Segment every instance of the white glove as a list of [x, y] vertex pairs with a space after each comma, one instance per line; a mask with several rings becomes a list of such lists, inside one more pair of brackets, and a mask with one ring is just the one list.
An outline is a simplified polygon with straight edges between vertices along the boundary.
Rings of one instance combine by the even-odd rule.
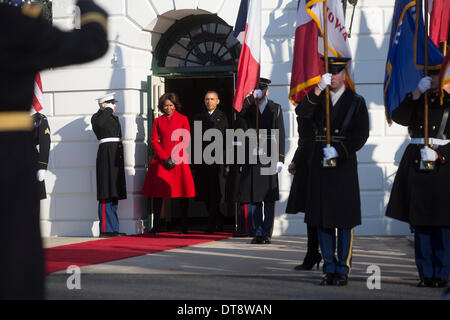
[[327, 73], [322, 75], [320, 83], [318, 83], [318, 87], [320, 90], [324, 90], [327, 86], [331, 85], [331, 73]]
[[254, 91], [256, 95], [256, 99], [261, 99], [263, 97], [263, 93], [261, 89], [255, 89]]
[[424, 161], [428, 161], [435, 162], [438, 156], [436, 152], [432, 149], [428, 147], [425, 147], [420, 150], [421, 154], [421, 160]]
[[276, 169], [277, 173], [280, 173], [282, 169], [283, 165], [283, 163], [281, 162], [277, 162], [277, 168]]
[[417, 86], [417, 89], [422, 93], [423, 93], [427, 90], [431, 88], [431, 77], [427, 76], [427, 77], [422, 78], [419, 82]]
[[338, 154], [335, 148], [331, 146], [329, 147], [324, 147], [323, 149], [324, 155], [324, 159], [327, 160], [335, 158], [339, 157], [338, 156]]
[[46, 175], [46, 171], [48, 170], [42, 169], [41, 169], [37, 171], [37, 180], [40, 182], [44, 181]]

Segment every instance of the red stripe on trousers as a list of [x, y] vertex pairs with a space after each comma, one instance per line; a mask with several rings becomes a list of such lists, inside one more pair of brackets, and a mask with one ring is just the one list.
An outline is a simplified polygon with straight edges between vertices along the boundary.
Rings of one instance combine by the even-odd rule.
[[245, 224], [246, 232], [248, 232], [248, 217], [247, 204], [244, 204], [245, 220]]
[[106, 216], [105, 211], [105, 200], [103, 200], [103, 211], [102, 209], [103, 215], [103, 220], [102, 224], [103, 232], [107, 232], [104, 230], [106, 230], [105, 223]]

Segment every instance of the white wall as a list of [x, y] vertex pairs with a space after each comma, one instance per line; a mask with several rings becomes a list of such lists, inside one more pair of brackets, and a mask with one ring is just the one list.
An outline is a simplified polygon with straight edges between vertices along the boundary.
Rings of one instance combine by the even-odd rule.
[[[139, 195], [145, 176], [145, 122], [141, 114], [146, 110], [145, 82], [151, 71], [152, 52], [162, 35], [175, 21], [189, 14], [215, 13], [230, 25], [234, 25], [241, 0], [96, 0], [110, 13], [108, 37], [111, 47], [105, 56], [93, 63], [47, 71], [42, 74], [46, 105], [45, 109], [52, 131], [52, 146], [49, 169], [49, 176], [46, 181], [48, 198], [42, 202], [41, 217], [43, 236], [86, 236], [98, 234], [95, 176], [95, 158], [98, 145], [90, 124], [90, 117], [97, 109], [95, 98], [109, 91], [116, 91], [118, 95], [118, 113], [121, 120], [124, 138], [128, 199], [120, 202], [119, 211], [121, 231], [132, 233], [140, 232], [145, 214], [146, 200]], [[396, 149], [405, 147], [406, 130], [397, 126], [388, 127], [384, 117], [383, 96], [384, 69], [394, 1], [386, 0], [371, 1], [360, 0], [356, 10], [350, 42], [355, 62], [355, 80], [357, 92], [365, 97], [369, 110], [371, 129], [368, 144], [358, 153], [363, 217], [363, 225], [354, 230], [358, 234], [373, 234], [382, 235], [405, 234], [409, 231], [406, 225], [384, 218], [384, 213], [397, 164], [401, 155]], [[289, 102], [288, 97], [295, 27], [297, 0], [263, 0], [263, 24], [262, 75], [272, 78], [271, 98], [283, 106], [287, 137], [287, 163], [280, 177], [281, 200], [276, 205], [277, 215], [273, 234], [305, 234], [303, 214], [287, 215], [284, 212], [292, 178], [287, 172], [287, 164], [292, 158], [297, 142], [297, 132], [294, 108]], [[71, 15], [68, 9], [73, 0], [53, 0], [54, 24], [64, 29], [71, 28]], [[351, 13], [351, 6], [347, 12], [347, 29]]]

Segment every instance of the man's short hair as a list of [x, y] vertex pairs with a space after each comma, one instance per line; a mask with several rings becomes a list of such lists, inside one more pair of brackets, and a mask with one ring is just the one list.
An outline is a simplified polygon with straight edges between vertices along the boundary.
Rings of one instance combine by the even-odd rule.
[[217, 97], [218, 99], [219, 97], [219, 96], [218, 92], [213, 90], [210, 90], [205, 93], [205, 98], [206, 96], [207, 95], [211, 93], [215, 94]]

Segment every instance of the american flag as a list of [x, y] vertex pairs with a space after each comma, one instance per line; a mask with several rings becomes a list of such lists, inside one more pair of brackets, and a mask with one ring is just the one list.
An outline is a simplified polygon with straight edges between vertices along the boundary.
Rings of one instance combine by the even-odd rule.
[[36, 112], [42, 111], [43, 107], [43, 94], [41, 78], [39, 73], [37, 73], [35, 77], [34, 89], [34, 93], [32, 105]]

